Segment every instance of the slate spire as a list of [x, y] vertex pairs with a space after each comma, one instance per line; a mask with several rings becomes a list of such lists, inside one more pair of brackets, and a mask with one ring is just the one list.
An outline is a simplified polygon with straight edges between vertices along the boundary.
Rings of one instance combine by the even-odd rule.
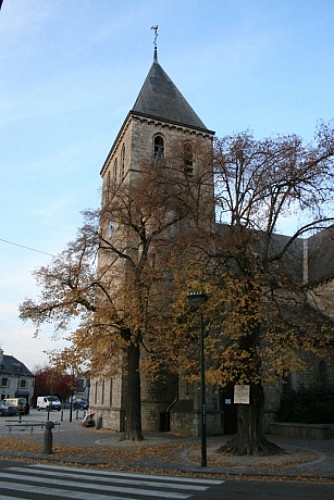
[[156, 33], [155, 35], [153, 63], [131, 111], [131, 113], [147, 116], [161, 121], [185, 126], [196, 129], [207, 130], [207, 128], [169, 77], [158, 62], [157, 45], [156, 39], [158, 26], [152, 26]]

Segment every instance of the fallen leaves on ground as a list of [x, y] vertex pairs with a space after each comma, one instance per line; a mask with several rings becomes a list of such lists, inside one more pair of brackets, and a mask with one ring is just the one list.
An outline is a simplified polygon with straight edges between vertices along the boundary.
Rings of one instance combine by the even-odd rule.
[[[105, 446], [101, 445], [90, 447], [74, 447], [59, 445], [53, 445], [52, 450], [52, 455], [56, 456], [58, 460], [84, 461], [102, 467], [111, 465], [120, 467], [124, 470], [132, 470], [137, 466], [143, 466], [146, 462], [153, 464], [158, 468], [160, 464], [172, 464], [178, 462], [178, 457], [181, 452], [190, 447], [184, 444], [174, 443], [151, 445], [147, 446], [143, 445], [139, 446], [135, 444], [122, 447]], [[35, 437], [26, 435], [19, 438], [3, 438], [1, 443], [3, 452], [11, 450], [17, 453], [32, 452], [42, 453], [43, 449], [43, 443], [37, 443]]]
[[[16, 457], [27, 459], [27, 451], [30, 455], [30, 459], [41, 461], [50, 461], [97, 468], [106, 470], [111, 469], [127, 472], [131, 471], [162, 474], [202, 476], [201, 472], [182, 471], [180, 465], [187, 462], [199, 467], [201, 460], [201, 454], [199, 445], [175, 441], [155, 444], [145, 442], [106, 446], [102, 444], [84, 447], [83, 445], [77, 447], [54, 444], [51, 455], [41, 455], [43, 450], [43, 440], [41, 436], [31, 435], [18, 435], [1, 438], [1, 455], [7, 459], [6, 450], [15, 452]], [[268, 457], [253, 457], [225, 456], [209, 447], [207, 458], [208, 466], [226, 469], [221, 474], [227, 477], [238, 477], [238, 470], [243, 472], [241, 477], [249, 479], [262, 478], [251, 470], [262, 470], [270, 474], [263, 476], [268, 480], [270, 475], [273, 479], [279, 470], [282, 478], [286, 467], [293, 467], [303, 463], [317, 460], [318, 454], [296, 448], [285, 454]], [[309, 474], [304, 473], [297, 476], [293, 480], [310, 479]], [[210, 471], [206, 468], [205, 473], [206, 477], [211, 476]]]

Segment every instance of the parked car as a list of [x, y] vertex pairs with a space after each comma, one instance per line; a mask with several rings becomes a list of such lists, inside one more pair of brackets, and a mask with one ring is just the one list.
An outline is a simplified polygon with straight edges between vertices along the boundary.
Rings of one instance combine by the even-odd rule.
[[88, 408], [88, 402], [86, 400], [80, 399], [76, 399], [73, 403], [73, 409], [76, 410], [87, 410]]
[[58, 398], [57, 396], [39, 396], [37, 399], [37, 409], [38, 411], [43, 410], [48, 410], [46, 411], [55, 410], [60, 411], [61, 409], [61, 402]]
[[24, 398], [6, 398], [2, 401], [7, 403], [11, 406], [14, 406], [17, 410], [18, 413], [23, 414], [27, 414], [27, 400]]
[[17, 414], [18, 413], [17, 408], [13, 405], [9, 404], [8, 402], [2, 401], [0, 403], [0, 415], [3, 416], [12, 416]]

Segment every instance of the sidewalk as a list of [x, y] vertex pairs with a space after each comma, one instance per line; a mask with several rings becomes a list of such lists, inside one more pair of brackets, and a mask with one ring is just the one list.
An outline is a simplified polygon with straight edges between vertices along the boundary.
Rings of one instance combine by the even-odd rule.
[[43, 460], [93, 466], [107, 469], [144, 472], [167, 473], [220, 474], [234, 476], [255, 477], [253, 476], [293, 479], [318, 480], [334, 482], [334, 439], [318, 440], [293, 440], [279, 439], [274, 436], [268, 436], [270, 440], [276, 443], [284, 450], [283, 454], [266, 457], [239, 457], [228, 455], [223, 455], [216, 450], [231, 437], [225, 436], [207, 438], [207, 467], [202, 467], [200, 457], [201, 451], [199, 438], [187, 438], [173, 435], [169, 433], [146, 434], [144, 441], [137, 443], [120, 440], [121, 435], [109, 431], [82, 427], [78, 419], [71, 422], [61, 422], [60, 429], [53, 429], [53, 439], [52, 454], [43, 454], [44, 430], [39, 428], [29, 429], [16, 429], [10, 433], [8, 429], [0, 426], [1, 444], [0, 458], [22, 458], [38, 461]]

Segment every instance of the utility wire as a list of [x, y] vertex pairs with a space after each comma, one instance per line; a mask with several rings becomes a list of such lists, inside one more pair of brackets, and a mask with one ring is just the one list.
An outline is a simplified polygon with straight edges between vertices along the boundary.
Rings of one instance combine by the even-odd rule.
[[4, 239], [0, 238], [0, 241], [4, 242], [8, 244], [33, 251], [39, 253], [51, 256], [52, 257], [56, 256], [55, 255], [48, 252], [43, 251], [39, 250], [29, 247]]

